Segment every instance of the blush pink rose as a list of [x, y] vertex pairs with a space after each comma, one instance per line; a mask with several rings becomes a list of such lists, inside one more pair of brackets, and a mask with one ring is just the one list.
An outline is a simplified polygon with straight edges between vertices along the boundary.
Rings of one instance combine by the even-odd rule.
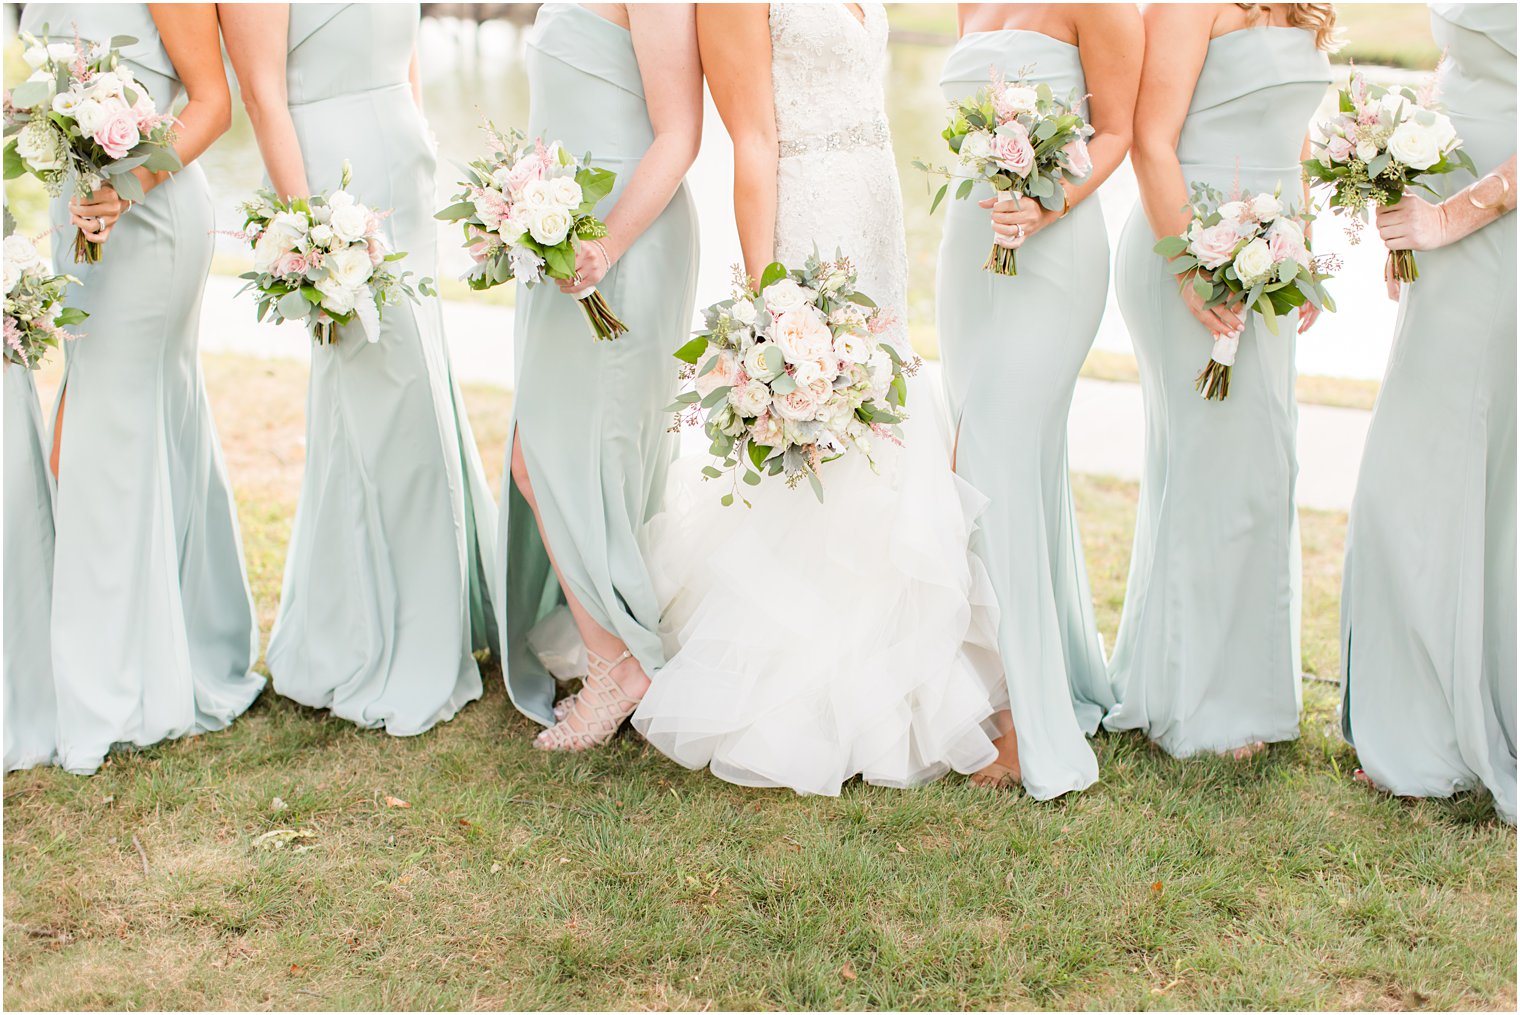
[[1022, 178], [1028, 175], [1034, 164], [1034, 151], [1029, 141], [1028, 134], [1021, 125], [1014, 123], [1000, 129], [991, 142], [990, 156], [997, 165], [1014, 173]]
[[382, 263], [389, 252], [384, 240], [377, 231], [369, 235], [367, 247], [372, 266], [377, 266]]
[[772, 404], [772, 410], [784, 419], [796, 422], [803, 422], [812, 420], [817, 412], [818, 404], [814, 394], [808, 388], [798, 387], [793, 391], [774, 400]]
[[138, 126], [139, 116], [130, 108], [123, 108], [110, 115], [94, 133], [94, 139], [111, 158], [116, 159], [125, 157], [131, 149], [140, 142], [141, 136]]
[[1269, 250], [1275, 263], [1291, 260], [1304, 265], [1309, 265], [1309, 255], [1302, 229], [1296, 221], [1285, 218], [1279, 218], [1268, 231], [1267, 236]]
[[1340, 136], [1334, 136], [1329, 139], [1326, 145], [1326, 153], [1333, 162], [1348, 162], [1353, 151], [1353, 146], [1348, 138]]
[[1228, 221], [1223, 221], [1213, 226], [1199, 228], [1193, 232], [1189, 244], [1189, 249], [1204, 267], [1214, 269], [1230, 262], [1240, 237], [1234, 225]]
[[541, 152], [522, 157], [511, 169], [508, 174], [508, 187], [512, 193], [516, 194], [529, 182], [542, 179], [546, 163]]
[[283, 254], [275, 261], [271, 268], [274, 274], [281, 277], [291, 277], [305, 274], [309, 266], [308, 262], [305, 256], [298, 252], [291, 251]]
[[1091, 173], [1093, 166], [1087, 144], [1082, 138], [1076, 138], [1066, 144], [1063, 148], [1069, 166], [1072, 172], [1079, 176], [1085, 176]]

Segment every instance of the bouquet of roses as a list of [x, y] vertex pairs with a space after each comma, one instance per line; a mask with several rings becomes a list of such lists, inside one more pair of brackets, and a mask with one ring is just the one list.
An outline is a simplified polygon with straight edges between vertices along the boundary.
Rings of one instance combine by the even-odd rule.
[[[707, 478], [720, 478], [725, 471], [749, 485], [758, 485], [763, 474], [785, 474], [788, 487], [796, 487], [805, 477], [820, 500], [824, 497], [819, 467], [853, 449], [873, 465], [868, 437], [874, 435], [899, 443], [907, 392], [905, 376], [917, 369], [917, 358], [908, 363], [882, 335], [893, 321], [856, 287], [857, 270], [840, 254], [825, 262], [815, 253], [799, 271], [774, 262], [764, 271], [757, 294], [738, 268], [733, 296], [703, 310], [705, 327], [675, 353], [694, 385], [669, 408], [690, 425], [702, 424], [719, 464], [702, 469]], [[724, 506], [734, 503], [734, 491], [722, 497]]]
[[[606, 225], [592, 213], [596, 205], [612, 191], [616, 177], [612, 171], [592, 167], [590, 153], [576, 160], [558, 142], [528, 141], [515, 128], [504, 135], [489, 122], [484, 129], [492, 146], [489, 154], [468, 164], [462, 191], [455, 196], [455, 203], [436, 214], [440, 221], [462, 222], [466, 246], [476, 264], [464, 278], [473, 289], [484, 290], [513, 279], [531, 287], [549, 278], [568, 280], [575, 278], [577, 243], [607, 236]], [[627, 330], [594, 286], [577, 294], [597, 340], [613, 340]]]
[[[1392, 205], [1401, 199], [1406, 188], [1415, 186], [1436, 194], [1424, 178], [1464, 169], [1476, 175], [1474, 166], [1449, 118], [1437, 109], [1429, 93], [1419, 96], [1409, 88], [1386, 88], [1369, 84], [1360, 72], [1339, 93], [1338, 113], [1319, 125], [1320, 138], [1312, 142], [1316, 155], [1302, 164], [1311, 183], [1325, 184], [1331, 191], [1329, 205], [1340, 213], [1352, 216], [1351, 239], [1356, 242], [1370, 205]], [[1413, 250], [1390, 251], [1385, 276], [1400, 282], [1412, 282], [1419, 276]]]
[[28, 238], [12, 232], [14, 225], [8, 210], [5, 215], [4, 263], [3, 267], [5, 291], [3, 316], [4, 354], [6, 361], [33, 369], [39, 366], [48, 349], [57, 347], [60, 341], [77, 337], [63, 330], [86, 319], [89, 314], [75, 308], [61, 307], [67, 287], [79, 281], [71, 276], [55, 274]]
[[[116, 36], [106, 46], [75, 40], [71, 43], [50, 43], [45, 32], [41, 39], [22, 31], [23, 58], [33, 70], [30, 76], [4, 97], [4, 178], [8, 180], [30, 173], [38, 178], [52, 195], [60, 194], [66, 177], [73, 172], [78, 196], [87, 197], [106, 182], [126, 201], [142, 201], [146, 194], [131, 170], [141, 167], [150, 172], [175, 171], [182, 167], [174, 145], [173, 116], [157, 113], [152, 96], [122, 62], [118, 50], [137, 41], [129, 36]], [[102, 246], [79, 233], [75, 237], [75, 262], [99, 262]]]
[[[960, 179], [955, 198], [967, 198], [978, 180], [988, 181], [997, 193], [1032, 198], [1051, 211], [1064, 211], [1066, 198], [1060, 182], [1083, 183], [1093, 171], [1086, 142], [1094, 130], [1075, 110], [1082, 99], [1074, 94], [1064, 100], [1056, 98], [1048, 84], [1032, 85], [1023, 80], [1007, 83], [994, 67], [990, 86], [951, 106], [951, 119], [941, 135], [959, 158], [959, 172], [915, 161], [915, 167], [930, 173]], [[995, 244], [984, 269], [1005, 275], [1016, 275], [1016, 250]], [[949, 181], [936, 192], [930, 208], [931, 215], [948, 193]]]
[[405, 299], [436, 295], [427, 277], [410, 284], [411, 272], [398, 272], [391, 266], [405, 257], [405, 252], [390, 252], [378, 228], [389, 212], [378, 213], [359, 202], [346, 191], [351, 181], [351, 168], [345, 160], [337, 191], [283, 201], [271, 189], [263, 189], [242, 205], [246, 225], [238, 236], [252, 244], [254, 269], [239, 276], [248, 282], [239, 292], [255, 292], [260, 322], [268, 314], [275, 323], [302, 319], [318, 344], [336, 341], [336, 326], [358, 321], [369, 342], [379, 341], [382, 310]]
[[[1334, 311], [1334, 304], [1322, 284], [1339, 266], [1334, 258], [1316, 258], [1311, 254], [1305, 230], [1310, 218], [1284, 206], [1278, 194], [1235, 193], [1229, 201], [1205, 184], [1195, 183], [1190, 203], [1193, 219], [1184, 235], [1168, 236], [1155, 244], [1155, 251], [1171, 260], [1170, 268], [1186, 286], [1190, 284], [1206, 306], [1241, 305], [1260, 314], [1270, 332], [1278, 334], [1277, 318], [1308, 302], [1323, 310]], [[1211, 358], [1196, 379], [1196, 388], [1205, 398], [1221, 400], [1228, 396], [1230, 376], [1240, 338], [1233, 336], [1215, 337]]]

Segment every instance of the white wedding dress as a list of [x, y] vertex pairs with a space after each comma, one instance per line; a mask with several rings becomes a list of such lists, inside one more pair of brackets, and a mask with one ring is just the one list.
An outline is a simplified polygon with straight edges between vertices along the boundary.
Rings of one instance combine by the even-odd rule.
[[[631, 721], [655, 747], [687, 768], [703, 767], [729, 782], [832, 795], [857, 774], [873, 784], [904, 787], [932, 781], [952, 769], [969, 774], [995, 759], [991, 717], [1008, 699], [996, 650], [996, 605], [986, 574], [968, 551], [969, 536], [985, 500], [953, 474], [939, 393], [923, 380], [911, 380], [904, 448], [878, 441], [876, 473], [854, 452], [822, 468], [826, 499], [820, 504], [805, 483], [791, 490], [778, 477], [742, 490], [754, 507], [719, 505], [727, 482], [703, 482], [699, 470], [712, 460], [703, 454], [678, 461], [663, 513], [650, 522], [650, 564], [665, 608], [662, 629], [669, 658]], [[775, 257], [797, 267], [816, 249], [830, 257], [837, 247], [858, 264], [860, 289], [899, 318], [892, 340], [906, 351], [906, 256], [900, 190], [884, 112], [887, 21], [881, 4], [866, 4], [864, 24], [843, 3], [771, 5], [772, 73], [780, 155]]]

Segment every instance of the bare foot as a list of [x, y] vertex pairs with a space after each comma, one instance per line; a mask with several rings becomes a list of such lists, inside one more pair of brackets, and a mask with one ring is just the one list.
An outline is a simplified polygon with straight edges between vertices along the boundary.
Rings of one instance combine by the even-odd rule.
[[1229, 757], [1238, 762], [1248, 760], [1265, 751], [1267, 745], [1261, 741], [1252, 743], [1227, 752]]
[[971, 784], [981, 787], [1000, 790], [1017, 788], [1021, 783], [1021, 778], [1017, 734], [1011, 719], [1011, 711], [1002, 711], [993, 718], [1001, 734], [994, 742], [999, 754], [994, 761], [970, 777]]
[[1372, 789], [1378, 789], [1363, 768], [1357, 768], [1354, 772], [1352, 777], [1354, 781]]

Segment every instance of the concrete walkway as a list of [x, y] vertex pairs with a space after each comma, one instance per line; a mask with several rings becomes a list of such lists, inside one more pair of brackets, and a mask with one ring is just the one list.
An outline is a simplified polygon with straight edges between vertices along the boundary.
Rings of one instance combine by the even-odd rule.
[[[1070, 414], [1069, 462], [1074, 471], [1139, 480], [1143, 466], [1143, 407], [1138, 385], [1081, 379]], [[1343, 511], [1349, 508], [1370, 415], [1367, 411], [1308, 405], [1299, 407], [1299, 503], [1306, 508]], [[202, 351], [306, 360], [310, 344], [302, 328], [255, 323], [252, 300], [233, 298], [242, 283], [234, 278], [212, 276], [208, 283], [202, 318]], [[481, 303], [451, 300], [444, 302], [447, 336], [456, 378], [462, 383], [479, 383], [511, 388], [513, 376], [511, 311]], [[924, 376], [937, 384], [938, 363], [928, 363]]]

